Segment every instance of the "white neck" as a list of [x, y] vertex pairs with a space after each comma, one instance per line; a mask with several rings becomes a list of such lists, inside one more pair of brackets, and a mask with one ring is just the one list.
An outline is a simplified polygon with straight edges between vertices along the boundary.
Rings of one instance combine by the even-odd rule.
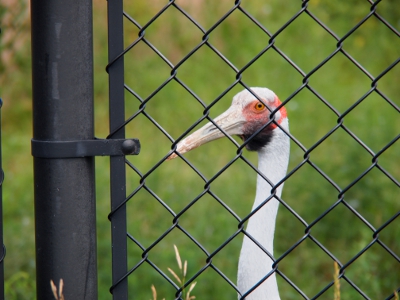
[[[258, 247], [252, 240], [245, 236], [243, 242], [239, 260], [238, 277], [238, 287], [241, 293], [244, 294], [268, 274], [272, 269], [273, 262], [265, 252]], [[264, 148], [258, 152], [259, 162], [258, 169], [262, 173], [274, 184], [278, 183], [286, 174], [289, 158], [289, 147], [290, 141], [288, 136], [280, 129], [276, 128], [271, 142]], [[279, 203], [274, 197], [249, 219], [246, 231], [256, 240], [273, 256], [273, 243], [276, 219]], [[275, 274], [274, 273], [245, 298], [247, 300], [280, 300]], [[271, 195], [271, 185], [258, 174], [257, 183], [256, 198], [252, 210], [256, 209], [264, 201]], [[288, 131], [288, 121], [286, 119], [282, 121], [281, 126]], [[279, 198], [282, 192], [283, 184], [277, 188], [276, 194]]]

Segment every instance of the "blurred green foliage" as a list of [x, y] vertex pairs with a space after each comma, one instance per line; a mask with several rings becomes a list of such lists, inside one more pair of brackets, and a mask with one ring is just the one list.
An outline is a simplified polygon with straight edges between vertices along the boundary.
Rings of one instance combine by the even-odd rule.
[[[30, 153], [31, 123], [31, 86], [28, 7], [24, 0], [9, 1], [0, 5], [0, 14], [2, 18], [0, 84], [3, 101], [3, 161], [6, 178], [4, 185], [4, 232], [7, 249], [6, 266], [6, 285], [7, 299], [35, 299], [34, 282], [35, 277], [32, 163]], [[167, 154], [171, 146], [169, 139], [142, 113], [126, 126], [126, 137], [138, 137], [142, 144], [142, 154], [128, 158], [142, 174], [146, 174], [146, 186], [177, 214], [203, 191], [204, 182], [180, 159], [164, 163], [148, 174], [149, 170]], [[310, 85], [340, 113], [344, 112], [370, 89], [371, 80], [342, 54], [338, 53], [309, 78]], [[304, 12], [276, 37], [274, 44], [307, 74], [336, 49], [337, 41]], [[339, 129], [310, 153], [311, 160], [343, 190], [371, 165], [372, 156], [343, 130]], [[312, 235], [344, 265], [373, 240], [371, 230], [344, 205], [340, 204], [311, 228]], [[361, 64], [375, 78], [398, 58], [400, 53], [400, 39], [373, 15], [343, 42], [343, 49]], [[344, 118], [344, 124], [374, 152], [378, 152], [399, 134], [400, 123], [399, 112], [374, 91]], [[376, 167], [356, 184], [346, 191], [345, 200], [377, 229], [400, 210], [399, 188]], [[242, 68], [268, 45], [269, 37], [237, 9], [209, 34], [209, 42], [238, 68]], [[378, 244], [374, 244], [346, 269], [346, 276], [372, 299], [386, 299], [400, 284], [400, 263]], [[305, 164], [286, 181], [282, 199], [310, 224], [338, 200], [338, 191], [309, 165]], [[177, 77], [208, 105], [235, 80], [236, 73], [211, 50], [204, 45], [178, 68]], [[145, 111], [175, 139], [180, 137], [188, 127], [202, 117], [204, 107], [173, 79], [148, 101]], [[179, 218], [179, 224], [211, 253], [234, 233], [238, 222], [207, 193]], [[311, 239], [307, 239], [279, 263], [279, 269], [311, 298], [333, 280], [333, 262]], [[145, 38], [175, 65], [202, 41], [202, 33], [172, 5], [145, 30]], [[337, 115], [307, 89], [303, 89], [287, 104], [291, 133], [308, 149], [337, 124]], [[242, 81], [249, 86], [266, 86], [274, 90], [283, 102], [302, 85], [303, 76], [271, 48], [243, 72]], [[127, 203], [129, 232], [147, 248], [172, 225], [173, 216], [147, 191], [142, 189]], [[96, 136], [105, 137], [108, 133], [108, 77], [104, 69], [107, 63], [107, 28], [106, 1], [95, 0], [94, 5], [95, 100]], [[127, 84], [144, 100], [169, 77], [171, 70], [145, 43], [141, 42], [125, 55], [125, 76]], [[110, 227], [107, 217], [109, 210], [109, 167], [107, 158], [97, 158], [96, 165], [98, 208], [98, 243], [99, 299], [111, 299], [108, 289], [111, 284]], [[255, 193], [256, 173], [241, 161], [237, 161], [212, 183], [211, 190], [242, 218], [250, 211]], [[308, 9], [341, 38], [371, 11], [368, 1], [358, 0], [334, 2], [317, 0], [308, 2]], [[172, 244], [177, 245], [183, 257], [188, 260], [188, 279], [206, 265], [206, 255], [181, 231], [174, 229], [150, 251], [149, 258], [164, 272], [176, 263]], [[241, 6], [273, 34], [301, 8], [301, 1], [242, 1]], [[225, 138], [184, 155], [209, 179], [236, 155], [236, 147]], [[145, 262], [129, 277], [130, 293], [136, 299], [151, 299], [151, 284], [155, 284], [160, 298], [174, 299], [175, 289]], [[305, 228], [290, 211], [281, 206], [278, 216], [275, 240], [275, 256], [279, 257], [304, 235]], [[233, 6], [233, 1], [175, 1], [207, 30]], [[215, 271], [208, 267], [196, 280], [197, 284], [193, 294], [199, 299], [235, 299], [235, 293]], [[236, 282], [237, 263], [242, 239], [240, 234], [213, 258], [213, 264], [227, 275], [232, 282]], [[159, 0], [125, 2], [124, 10], [143, 26], [168, 2]], [[398, 107], [400, 103], [400, 67], [399, 63], [378, 81], [378, 88]], [[379, 157], [379, 164], [399, 182], [400, 141], [397, 141]], [[396, 255], [400, 256], [400, 219], [397, 218], [380, 232], [379, 237]], [[395, 28], [400, 29], [400, 7], [393, 1], [381, 1], [376, 11]], [[213, 106], [209, 114], [214, 118], [229, 106], [232, 96], [244, 88], [238, 84]], [[282, 299], [302, 299], [295, 290], [283, 279], [277, 276]], [[124, 23], [125, 46], [129, 45], [138, 37], [138, 29], [125, 18]], [[289, 171], [302, 162], [304, 151], [292, 142]], [[341, 280], [341, 299], [363, 299], [345, 280]], [[126, 113], [127, 119], [139, 109], [140, 102], [126, 91]], [[140, 177], [131, 169], [127, 169], [127, 190], [129, 194], [139, 186]], [[135, 266], [141, 259], [141, 250], [130, 242], [128, 268]], [[245, 152], [244, 156], [256, 165], [256, 153]], [[320, 299], [334, 299], [332, 287]]]

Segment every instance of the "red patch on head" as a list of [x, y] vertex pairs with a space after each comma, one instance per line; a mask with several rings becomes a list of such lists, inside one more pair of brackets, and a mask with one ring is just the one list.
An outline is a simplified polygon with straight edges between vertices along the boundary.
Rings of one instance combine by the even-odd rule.
[[[282, 124], [281, 123], [284, 118], [287, 118], [287, 112], [285, 107], [283, 106], [279, 109], [281, 116], [282, 117], [278, 120], [278, 124]], [[276, 95], [275, 97], [274, 106], [277, 107], [282, 104], [282, 103]]]
[[[283, 105], [279, 110], [280, 114], [280, 118], [276, 121], [280, 125], [284, 118], [287, 118], [287, 112], [285, 107]], [[282, 103], [276, 95], [274, 101], [273, 106], [274, 110], [275, 109], [280, 105], [282, 104]], [[278, 127], [276, 124], [272, 123], [271, 123], [269, 127], [272, 129], [274, 129]]]
[[[265, 108], [261, 110], [256, 108], [257, 104], [261, 103], [257, 100], [250, 103], [243, 109], [243, 113], [248, 123], [245, 127], [252, 127], [256, 128], [269, 121], [270, 112], [269, 109]], [[284, 106], [279, 109], [279, 115], [280, 113], [279, 119], [275, 120], [279, 124], [281, 124], [282, 120], [287, 117], [287, 112]], [[274, 101], [270, 106], [271, 109], [274, 110], [282, 104], [282, 103], [276, 95]], [[268, 127], [269, 131], [274, 129], [277, 128], [277, 124], [271, 123]], [[268, 104], [268, 102], [264, 100], [265, 103]]]

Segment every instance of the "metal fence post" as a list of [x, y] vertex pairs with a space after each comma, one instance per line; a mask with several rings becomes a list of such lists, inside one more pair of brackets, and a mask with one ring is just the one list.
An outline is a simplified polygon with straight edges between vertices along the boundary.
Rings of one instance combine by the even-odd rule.
[[[93, 111], [93, 57], [92, 34], [92, 0], [46, 1], [31, 0], [32, 41], [33, 103], [33, 139], [40, 141], [58, 141], [89, 140], [94, 138]], [[51, 279], [57, 286], [61, 278], [64, 282], [64, 299], [97, 299], [96, 232], [94, 157], [74, 158], [44, 158], [34, 157], [34, 166], [36, 253], [37, 299], [54, 299], [50, 286]]]
[[[112, 276], [113, 284], [110, 290], [113, 295], [113, 299], [123, 300], [128, 299], [128, 279], [126, 278], [127, 270], [127, 237], [126, 230], [127, 226], [126, 213], [126, 206], [122, 205], [126, 198], [126, 188], [125, 157], [110, 157], [110, 164], [111, 212], [110, 216], [112, 240]], [[124, 51], [123, 38], [123, 0], [116, 1], [108, 1], [108, 52], [109, 64], [106, 69], [109, 74], [109, 87], [110, 131], [112, 134], [108, 137], [112, 139], [119, 138], [125, 138], [125, 127], [118, 129], [125, 120], [124, 83], [124, 57], [120, 54]]]
[[2, 186], [4, 179], [4, 173], [2, 167], [2, 153], [1, 132], [1, 108], [3, 104], [3, 102], [1, 98], [0, 99], [0, 299], [4, 299], [4, 260], [6, 252], [5, 251], [5, 246], [3, 243], [3, 221], [2, 200]]

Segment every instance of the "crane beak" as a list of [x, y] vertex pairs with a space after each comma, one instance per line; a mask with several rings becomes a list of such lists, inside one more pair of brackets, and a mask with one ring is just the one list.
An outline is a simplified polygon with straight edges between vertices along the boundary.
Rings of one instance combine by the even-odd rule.
[[[227, 133], [230, 135], [238, 135], [242, 134], [243, 125], [246, 121], [245, 117], [243, 116], [241, 107], [236, 106], [231, 106], [229, 109], [214, 119], [214, 122], [218, 125], [218, 129], [214, 124], [210, 122], [205, 125], [178, 143], [176, 151], [181, 154], [185, 153], [202, 145], [211, 141], [221, 138], [225, 136], [223, 132], [219, 128], [223, 129]], [[170, 160], [178, 156], [174, 153], [169, 156], [167, 160]]]

